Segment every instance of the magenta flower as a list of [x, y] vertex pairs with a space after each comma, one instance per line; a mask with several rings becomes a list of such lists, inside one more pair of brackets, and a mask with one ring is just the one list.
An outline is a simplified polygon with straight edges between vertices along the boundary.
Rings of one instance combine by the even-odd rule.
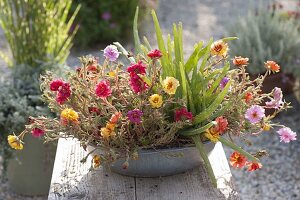
[[230, 79], [228, 77], [224, 77], [221, 81], [219, 85], [221, 89], [225, 89], [223, 88], [226, 86]]
[[52, 80], [50, 83], [50, 90], [53, 91], [58, 91], [59, 87], [61, 87], [64, 83], [65, 82], [59, 79], [54, 79], [56, 80]]
[[136, 109], [129, 111], [127, 114], [127, 116], [128, 120], [134, 123], [141, 123], [142, 118], [141, 120], [141, 118], [143, 114], [143, 113], [142, 111], [138, 109]]
[[112, 91], [110, 87], [109, 81], [105, 80], [100, 81], [96, 86], [95, 89], [95, 93], [98, 97], [102, 98], [106, 98], [112, 94]]
[[103, 12], [101, 18], [102, 16], [102, 19], [107, 21], [111, 19], [111, 17], [112, 17], [110, 12], [106, 11], [107, 12]]
[[283, 96], [281, 88], [275, 87], [273, 90], [273, 99], [269, 100], [271, 101], [266, 102], [266, 108], [269, 108], [280, 109], [283, 103], [282, 99], [283, 97]]
[[71, 95], [71, 90], [70, 85], [69, 83], [65, 83], [65, 81], [61, 87], [59, 87], [58, 92], [56, 96], [56, 100], [59, 104], [63, 104]]
[[139, 74], [141, 75], [145, 75], [146, 73], [146, 66], [141, 62], [143, 61], [139, 61], [138, 63], [130, 65], [127, 69], [127, 72], [130, 73], [130, 78], [129, 83], [132, 89], [135, 93], [139, 93], [145, 91], [148, 87], [147, 83], [142, 80], [139, 76]]
[[193, 120], [191, 119], [193, 119], [193, 116], [191, 112], [188, 112], [187, 108], [183, 107], [184, 108], [177, 109], [175, 112], [175, 121]]
[[112, 61], [110, 62], [116, 61], [119, 56], [119, 53], [117, 47], [114, 45], [111, 45], [107, 46], [104, 50], [104, 57], [110, 61]]
[[296, 140], [296, 136], [297, 136], [296, 132], [293, 132], [290, 128], [286, 127], [280, 129], [276, 132], [280, 135], [280, 142], [282, 142], [282, 141], [286, 143], [290, 143], [288, 142], [292, 141]]
[[34, 128], [34, 130], [33, 128], [31, 132], [34, 137], [39, 137], [43, 135], [44, 135], [45, 131], [41, 129], [38, 128]]
[[260, 122], [263, 117], [265, 117], [265, 109], [260, 106], [256, 105], [251, 106], [249, 109], [247, 109], [245, 116], [245, 118], [249, 120], [250, 122], [250, 123], [254, 124]]

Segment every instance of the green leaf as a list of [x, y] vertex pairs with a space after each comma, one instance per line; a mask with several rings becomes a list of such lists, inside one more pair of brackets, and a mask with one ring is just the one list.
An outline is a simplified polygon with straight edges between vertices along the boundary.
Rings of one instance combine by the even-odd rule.
[[192, 136], [193, 141], [194, 141], [197, 148], [205, 164], [205, 166], [206, 168], [211, 181], [214, 187], [217, 188], [217, 182], [211, 165], [204, 146], [199, 136]]
[[145, 46], [149, 49], [147, 50], [152, 50], [152, 48], [147, 38], [144, 36], [143, 38]]
[[224, 99], [231, 85], [232, 81], [229, 81], [224, 88], [218, 95], [211, 105], [204, 109], [201, 113], [196, 116], [194, 121], [196, 125], [197, 124], [198, 124], [209, 118], [216, 110], [220, 105]]
[[199, 52], [200, 52], [203, 45], [203, 42], [198, 42], [200, 43], [196, 44], [193, 52], [187, 61], [184, 66], [186, 72], [188, 73], [195, 67], [197, 67], [197, 64], [200, 56], [198, 56]]
[[164, 79], [166, 77], [169, 70], [168, 67], [170, 62], [169, 62], [168, 58], [164, 41], [158, 19], [157, 18], [156, 14], [154, 10], [152, 10], [151, 15], [152, 13], [152, 17], [154, 24], [156, 35], [158, 47], [160, 51], [161, 51], [163, 55], [160, 60], [161, 60], [163, 71], [162, 69], [163, 73], [162, 75]]
[[236, 145], [232, 142], [228, 140], [223, 137], [220, 137], [219, 140], [221, 143], [227, 146], [240, 153], [250, 160], [254, 162], [260, 162], [258, 158], [255, 157], [249, 153], [244, 150], [240, 147]]
[[137, 6], [134, 18], [133, 27], [133, 31], [134, 39], [135, 49], [137, 54], [141, 52], [141, 48], [140, 46], [141, 44], [138, 31], [138, 21], [139, 7]]
[[180, 135], [185, 136], [189, 136], [198, 135], [203, 133], [208, 129], [217, 123], [214, 122], [211, 122], [207, 124], [206, 125], [196, 129], [184, 130], [186, 131], [179, 132]]
[[182, 96], [181, 98], [183, 99], [187, 99], [187, 83], [185, 71], [183, 65], [183, 64], [181, 61], [179, 64], [181, 79]]
[[230, 68], [230, 66], [228, 62], [226, 62], [225, 66], [223, 68], [222, 72], [214, 82], [207, 92], [206, 91], [206, 96], [210, 96], [217, 87], [219, 87], [220, 83], [224, 77], [225, 77], [227, 73]]
[[112, 43], [118, 47], [118, 48], [122, 53], [122, 54], [126, 56], [126, 57], [130, 62], [131, 63], [136, 63], [135, 59], [133, 58], [135, 57], [129, 56], [129, 54], [125, 48], [118, 42], [117, 42]]
[[237, 40], [239, 38], [237, 37], [228, 37], [221, 39], [225, 42], [233, 40]]
[[202, 74], [203, 73], [208, 59], [210, 55], [210, 47], [213, 42], [213, 41], [212, 37], [209, 42], [205, 48], [203, 49], [204, 53], [204, 54], [201, 65], [200, 66], [199, 70]]

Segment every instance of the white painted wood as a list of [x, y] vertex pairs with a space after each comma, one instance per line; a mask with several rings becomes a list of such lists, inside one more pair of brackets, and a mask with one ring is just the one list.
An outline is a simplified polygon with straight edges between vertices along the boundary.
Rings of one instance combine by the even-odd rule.
[[197, 169], [181, 174], [173, 176], [158, 178], [137, 178], [127, 177], [106, 171], [101, 168], [98, 170], [89, 172], [91, 158], [88, 158], [87, 163], [80, 163], [80, 161], [87, 153], [80, 147], [79, 142], [74, 139], [60, 139], [58, 145], [51, 185], [48, 200], [66, 199], [115, 200], [200, 200], [239, 199], [237, 194], [232, 184], [230, 171], [222, 145], [218, 142], [209, 157], [212, 164], [214, 172], [218, 180], [218, 189], [213, 188], [205, 171], [204, 166], [201, 166]]
[[94, 200], [98, 199], [109, 200], [135, 200], [135, 182], [133, 177], [126, 177], [116, 174], [108, 172], [104, 172], [102, 168], [94, 171], [89, 171], [91, 164], [91, 159], [89, 156], [86, 163], [80, 163], [80, 161], [87, 153], [80, 147], [79, 142], [74, 139], [59, 139], [58, 145], [51, 183], [48, 199], [50, 200], [67, 199], [81, 199]]

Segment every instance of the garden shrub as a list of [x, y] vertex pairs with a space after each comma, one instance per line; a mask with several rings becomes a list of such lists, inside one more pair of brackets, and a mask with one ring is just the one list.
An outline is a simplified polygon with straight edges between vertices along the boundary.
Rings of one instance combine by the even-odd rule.
[[147, 9], [151, 5], [156, 3], [157, 0], [113, 0], [115, 1], [107, 0], [74, 0], [73, 11], [80, 3], [81, 7], [76, 22], [79, 26], [78, 32], [76, 36], [75, 43], [78, 47], [84, 47], [88, 45], [94, 45], [100, 43], [110, 43], [116, 41], [123, 41], [127, 39], [130, 35], [132, 31], [133, 20], [135, 12], [136, 7], [139, 5], [141, 9], [140, 10], [141, 16], [144, 16]]
[[276, 11], [267, 11], [262, 9], [254, 13], [250, 13], [244, 18], [242, 18], [228, 30], [229, 35], [237, 36], [240, 39], [231, 43], [231, 55], [248, 56], [253, 67], [246, 69], [252, 74], [260, 74], [265, 72], [264, 63], [267, 60], [271, 59], [277, 61], [282, 67], [282, 72], [287, 73], [292, 73], [299, 76], [300, 72], [299, 63], [297, 63], [297, 58], [299, 58], [300, 52], [300, 35], [298, 30], [298, 26], [295, 25], [294, 19], [284, 19], [280, 13]]

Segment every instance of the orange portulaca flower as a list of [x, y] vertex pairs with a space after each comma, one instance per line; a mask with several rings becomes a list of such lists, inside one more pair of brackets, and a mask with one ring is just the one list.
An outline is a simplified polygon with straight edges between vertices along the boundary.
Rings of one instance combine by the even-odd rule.
[[280, 66], [274, 61], [267, 61], [266, 63], [265, 61], [265, 65], [266, 69], [271, 71], [275, 73], [280, 71]]
[[233, 60], [233, 64], [236, 66], [244, 66], [250, 64], [248, 63], [249, 59], [249, 58], [244, 57], [246, 58], [240, 56], [236, 57], [235, 55], [235, 58]]
[[219, 40], [215, 42], [211, 45], [211, 47], [210, 51], [212, 55], [219, 56], [223, 56], [224, 58], [227, 54], [229, 49], [228, 46], [228, 44], [222, 40]]
[[247, 164], [248, 166], [248, 171], [251, 171], [249, 172], [254, 171], [258, 169], [262, 168], [262, 164], [260, 163], [255, 162], [251, 162]]
[[235, 167], [236, 168], [242, 168], [246, 165], [247, 161], [246, 157], [241, 154], [237, 152], [233, 152], [230, 157], [230, 162], [231, 166]]

